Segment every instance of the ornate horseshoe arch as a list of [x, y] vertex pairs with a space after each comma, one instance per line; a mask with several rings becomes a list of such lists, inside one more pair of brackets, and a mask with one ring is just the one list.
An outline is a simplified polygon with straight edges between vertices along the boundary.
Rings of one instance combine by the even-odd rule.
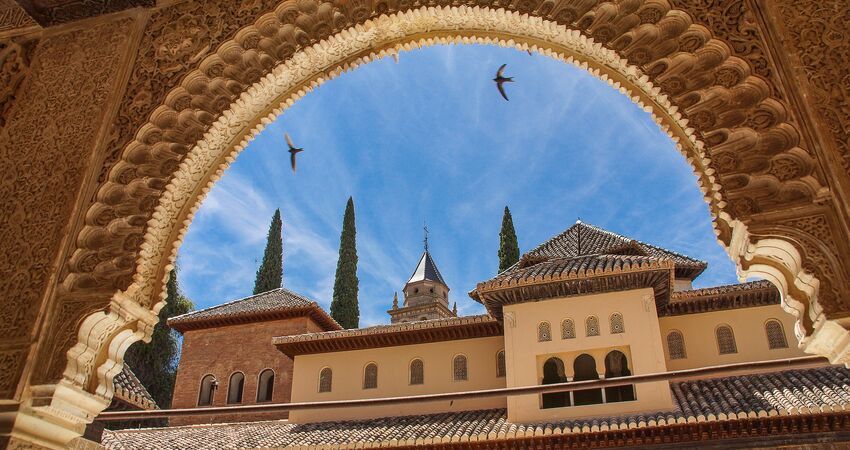
[[484, 6], [415, 6], [402, 3], [353, 1], [342, 6], [303, 0], [288, 0], [238, 32], [190, 71], [143, 125], [99, 188], [96, 201], [89, 209], [59, 295], [81, 295], [105, 283], [117, 289], [104, 311], [87, 315], [68, 346], [67, 359], [44, 371], [46, 380], [55, 372], [63, 373], [41, 412], [75, 424], [89, 421], [110, 403], [113, 376], [120, 371], [125, 350], [136, 340], [149, 339], [164, 297], [164, 284], [186, 230], [204, 195], [249, 141], [288, 106], [321, 83], [359, 65], [400, 50], [440, 43], [488, 43], [537, 51], [588, 70], [640, 105], [668, 134], [691, 165], [713, 217], [716, 234], [738, 266], [740, 276], [761, 276], [774, 282], [783, 294], [783, 306], [798, 319], [797, 334], [806, 349], [844, 360], [850, 350], [836, 351], [835, 338], [850, 346], [846, 331], [827, 319], [817, 300], [822, 287], [802, 250], [798, 230], [752, 229], [748, 221], [757, 212], [819, 200], [825, 190], [811, 154], [799, 147], [800, 136], [784, 104], [773, 96], [774, 88], [762, 77], [752, 74], [749, 63], [733, 55], [730, 47], [664, 0], [634, 0], [616, 3], [574, 0], [557, 5], [548, 0], [524, 0], [499, 8]]

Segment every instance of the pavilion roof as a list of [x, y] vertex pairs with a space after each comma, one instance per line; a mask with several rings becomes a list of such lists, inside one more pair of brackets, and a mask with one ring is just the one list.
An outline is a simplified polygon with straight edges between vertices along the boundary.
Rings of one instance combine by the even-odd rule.
[[425, 250], [422, 255], [412, 275], [406, 284], [410, 284], [415, 282], [427, 280], [438, 282], [446, 286], [447, 286], [435, 263], [428, 250]]
[[657, 309], [662, 309], [669, 299], [673, 278], [674, 263], [669, 259], [639, 255], [601, 254], [588, 254], [579, 256], [557, 257], [526, 257], [517, 264], [490, 280], [478, 284], [470, 296], [484, 305], [490, 314], [501, 320], [503, 306], [511, 304], [529, 302], [552, 298], [644, 288], [653, 288]]
[[168, 320], [168, 325], [181, 332], [193, 329], [209, 328], [215, 326], [227, 325], [290, 317], [309, 316], [328, 330], [337, 330], [343, 328], [332, 318], [314, 301], [292, 291], [283, 288], [279, 288], [270, 291], [174, 317]]
[[578, 220], [574, 225], [535, 248], [525, 253], [523, 257], [567, 258], [593, 254], [626, 255], [640, 255], [673, 261], [677, 278], [694, 279], [707, 267], [707, 263], [676, 252], [630, 238]]
[[426, 415], [391, 417], [367, 420], [296, 424], [284, 420], [244, 423], [198, 425], [178, 427], [105, 431], [102, 443], [107, 449], [168, 448], [190, 449], [284, 447], [307, 448], [344, 448], [389, 447], [462, 443], [467, 447], [510, 446], [514, 442], [534, 438], [540, 447], [547, 443], [586, 444], [592, 435], [593, 443], [599, 447], [621, 445], [625, 442], [652, 443], [654, 438], [663, 437], [664, 442], [683, 442], [740, 437], [748, 439], [796, 433], [842, 431], [850, 416], [850, 370], [836, 366], [669, 383], [674, 404], [671, 410], [601, 417], [569, 419], [533, 424], [509, 423], [505, 409], [465, 411]]

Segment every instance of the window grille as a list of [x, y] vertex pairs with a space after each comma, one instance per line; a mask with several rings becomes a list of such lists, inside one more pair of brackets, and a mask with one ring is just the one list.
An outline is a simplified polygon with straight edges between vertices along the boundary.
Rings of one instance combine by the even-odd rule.
[[468, 379], [467, 358], [463, 355], [459, 355], [454, 358], [453, 363], [453, 377], [455, 381], [464, 381]]
[[769, 345], [769, 349], [776, 349], [789, 348], [782, 324], [778, 320], [772, 319], [765, 324], [766, 333]]
[[364, 376], [363, 389], [373, 389], [377, 388], [378, 382], [378, 368], [376, 364], [370, 363], [365, 367], [364, 372]]
[[565, 319], [561, 325], [561, 331], [562, 339], [571, 339], [576, 338], [575, 325], [572, 319]]
[[718, 348], [720, 354], [732, 354], [737, 353], [737, 348], [732, 329], [726, 325], [716, 328], [716, 335]]
[[680, 359], [686, 359], [686, 353], [683, 335], [681, 332], [675, 330], [670, 332], [667, 336], [668, 353], [671, 360]]
[[595, 316], [589, 316], [586, 320], [586, 336], [599, 336], [600, 332], [599, 327], [599, 319]]
[[424, 384], [424, 362], [420, 359], [416, 359], [411, 362], [410, 367], [410, 385], [419, 385]]
[[624, 320], [622, 314], [618, 313], [613, 313], [610, 317], [609, 322], [610, 320], [610, 334], [617, 334], [624, 333]]
[[551, 328], [549, 322], [543, 322], [538, 325], [538, 341], [540, 342], [551, 341]]
[[497, 353], [497, 372], [496, 377], [506, 377], [506, 369], [505, 352], [506, 351], [502, 350]]
[[329, 368], [325, 368], [321, 370], [319, 378], [319, 392], [331, 392], [332, 388], [332, 370]]

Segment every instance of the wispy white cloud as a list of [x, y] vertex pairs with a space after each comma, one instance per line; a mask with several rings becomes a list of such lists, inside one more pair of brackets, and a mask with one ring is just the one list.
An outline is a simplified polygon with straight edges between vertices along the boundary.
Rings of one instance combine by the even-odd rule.
[[[422, 221], [427, 221], [432, 233], [432, 251], [462, 315], [485, 311], [465, 295], [477, 283], [494, 275], [502, 208], [510, 205], [522, 248], [529, 248], [570, 226], [578, 215], [596, 224], [709, 261], [711, 265], [701, 282], [714, 283], [734, 281], [734, 271], [712, 234], [708, 213], [689, 167], [648, 115], [606, 84], [578, 69], [542, 56], [488, 46], [455, 46], [403, 52], [397, 65], [389, 57], [333, 79], [295, 104], [258, 136], [213, 189], [196, 216], [180, 252], [181, 282], [187, 293], [204, 307], [250, 294], [273, 210], [280, 207], [283, 217], [285, 285], [330, 307], [343, 212], [347, 197], [354, 196], [357, 214], [361, 326], [385, 323], [393, 292], [401, 289], [422, 251]], [[510, 102], [503, 101], [490, 80], [497, 67], [505, 62], [517, 82], [509, 87]], [[299, 156], [299, 172], [292, 174], [282, 136], [285, 131], [307, 150]]]

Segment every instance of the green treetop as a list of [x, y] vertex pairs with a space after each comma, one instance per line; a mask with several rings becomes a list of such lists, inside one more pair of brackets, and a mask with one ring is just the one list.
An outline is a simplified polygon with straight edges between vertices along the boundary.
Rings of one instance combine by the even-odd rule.
[[330, 311], [331, 316], [344, 328], [349, 329], [359, 327], [359, 314], [358, 295], [359, 283], [357, 275], [357, 263], [355, 215], [353, 199], [349, 197], [343, 219], [343, 226], [340, 240], [339, 257], [336, 271], [333, 295]]
[[282, 223], [279, 209], [276, 209], [271, 222], [262, 263], [257, 271], [253, 294], [258, 294], [282, 287], [282, 239], [281, 235]]
[[504, 212], [500, 234], [500, 244], [498, 252], [499, 260], [499, 274], [507, 269], [519, 260], [520, 254], [518, 243], [510, 211], [506, 205]]
[[124, 360], [139, 380], [147, 389], [160, 408], [170, 408], [176, 373], [179, 350], [178, 345], [179, 338], [176, 331], [167, 326], [166, 322], [169, 318], [190, 312], [194, 307], [191, 301], [179, 292], [176, 268], [170, 272], [166, 287], [167, 296], [165, 300], [165, 305], [159, 312], [159, 321], [153, 329], [151, 341], [147, 343], [140, 341], [130, 346], [125, 353]]

